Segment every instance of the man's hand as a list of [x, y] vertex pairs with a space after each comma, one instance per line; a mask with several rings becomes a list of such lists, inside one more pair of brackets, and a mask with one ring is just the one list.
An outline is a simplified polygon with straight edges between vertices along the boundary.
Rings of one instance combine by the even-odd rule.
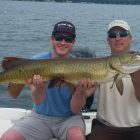
[[38, 75], [34, 75], [32, 79], [29, 79], [26, 83], [33, 86], [37, 88], [40, 88], [44, 86], [44, 82], [42, 76]]
[[85, 105], [86, 101], [87, 98], [93, 94], [94, 94], [95, 91], [97, 87], [97, 83], [93, 83], [90, 79], [84, 79], [79, 81], [75, 91], [72, 97], [71, 104], [71, 109], [73, 112], [74, 113], [79, 113], [84, 105]]
[[45, 93], [46, 89], [45, 91], [46, 87], [45, 89], [46, 85], [45, 82], [43, 80], [42, 76], [38, 75], [34, 75], [33, 78], [34, 79], [30, 79], [25, 82], [29, 85], [30, 85], [31, 90], [32, 94], [32, 98], [33, 100], [36, 104], [40, 104], [43, 100], [46, 94]]
[[97, 83], [93, 83], [90, 79], [84, 79], [79, 81], [75, 91], [75, 94], [79, 94], [83, 95], [87, 98], [92, 95], [95, 91], [98, 85]]

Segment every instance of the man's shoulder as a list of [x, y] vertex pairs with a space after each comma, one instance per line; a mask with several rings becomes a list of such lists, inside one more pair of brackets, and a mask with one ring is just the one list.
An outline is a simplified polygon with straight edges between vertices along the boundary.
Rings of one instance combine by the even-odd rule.
[[51, 52], [42, 52], [44, 53], [37, 54], [32, 56], [32, 59], [40, 59], [51, 58]]

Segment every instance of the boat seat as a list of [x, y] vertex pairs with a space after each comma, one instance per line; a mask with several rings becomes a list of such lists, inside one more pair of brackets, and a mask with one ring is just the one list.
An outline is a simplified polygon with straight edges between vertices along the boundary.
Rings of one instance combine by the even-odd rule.
[[[31, 112], [31, 110], [22, 109], [18, 108], [0, 108], [0, 113], [1, 111], [0, 116], [0, 138], [1, 136], [1, 135], [13, 125], [15, 121], [25, 116]], [[86, 124], [86, 136], [91, 130], [91, 125], [92, 119], [96, 117], [96, 112], [88, 112], [86, 113], [82, 113]], [[59, 140], [54, 138], [52, 139], [50, 140]]]
[[30, 112], [32, 111], [24, 109], [16, 108], [0, 108], [1, 113], [0, 114], [0, 120], [4, 119], [5, 120], [13, 120], [13, 121], [23, 117], [29, 113]]

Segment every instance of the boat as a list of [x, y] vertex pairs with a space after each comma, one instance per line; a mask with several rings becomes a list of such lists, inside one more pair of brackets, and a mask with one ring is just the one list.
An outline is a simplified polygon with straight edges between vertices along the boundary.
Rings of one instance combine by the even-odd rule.
[[[15, 123], [15, 121], [27, 115], [32, 111], [30, 110], [19, 108], [8, 108], [0, 107], [0, 137], [1, 137], [3, 133]], [[90, 112], [86, 111], [88, 112], [83, 112], [82, 114], [86, 124], [86, 134], [90, 133], [91, 127], [91, 125], [92, 119], [96, 117], [96, 112]]]
[[[8, 108], [0, 107], [0, 137], [1, 137], [3, 133], [11, 127], [15, 122], [17, 120], [27, 115], [31, 112], [31, 110], [20, 108]], [[96, 110], [84, 110], [82, 114], [85, 121], [86, 127], [86, 134], [85, 132], [86, 136], [91, 131], [91, 127], [92, 119], [96, 117]], [[74, 50], [73, 49], [72, 55], [75, 57], [96, 57], [96, 56], [95, 52], [86, 48], [85, 50], [84, 48], [79, 50], [79, 48]]]

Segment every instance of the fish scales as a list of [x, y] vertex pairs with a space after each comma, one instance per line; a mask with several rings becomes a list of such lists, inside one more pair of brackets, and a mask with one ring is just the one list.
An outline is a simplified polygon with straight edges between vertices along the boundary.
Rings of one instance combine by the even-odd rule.
[[26, 80], [33, 77], [33, 75], [38, 74], [40, 74], [44, 79], [45, 80], [51, 79], [56, 76], [59, 77], [64, 80], [72, 82], [72, 81], [76, 81], [85, 78], [90, 78], [98, 81], [102, 79], [107, 75], [109, 68], [106, 61], [103, 64], [103, 61], [99, 59], [99, 60], [94, 61], [93, 59], [66, 59], [68, 60], [60, 59], [56, 59], [54, 60], [33, 60], [26, 63], [24, 63], [24, 65], [21, 64], [10, 69], [5, 71], [1, 72], [0, 77], [0, 82], [6, 83], [10, 82], [19, 83], [25, 83]]
[[[5, 58], [6, 60], [11, 59], [11, 62], [8, 64], [3, 63], [4, 71], [0, 72], [0, 83], [10, 83], [8, 82], [17, 83], [25, 83], [25, 81], [31, 78], [33, 78], [33, 75], [38, 74], [42, 76], [44, 80], [50, 80], [56, 77], [60, 78], [61, 79], [72, 83], [76, 83], [79, 80], [85, 78], [89, 78], [94, 81], [97, 82], [104, 82], [108, 81], [113, 80], [116, 75], [119, 75], [128, 74], [137, 70], [140, 69], [140, 57], [139, 53], [125, 53], [127, 54], [123, 54], [116, 56], [111, 56], [100, 58], [90, 58], [74, 59], [76, 58], [68, 59], [46, 59], [36, 60], [20, 58]], [[134, 65], [134, 64], [137, 66], [131, 69], [129, 66]], [[128, 68], [129, 70], [130, 71], [126, 72], [125, 72]]]
[[[10, 57], [5, 57], [2, 62], [1, 64], [3, 69], [4, 70], [0, 72], [0, 84], [3, 83], [8, 83], [8, 92], [14, 97], [15, 97], [20, 94], [25, 85], [27, 80], [31, 78], [35, 75], [40, 75], [42, 76], [44, 81], [48, 80], [52, 80], [50, 82], [51, 84], [47, 87], [51, 88], [57, 84], [58, 79], [59, 80], [63, 80], [67, 82], [72, 90], [75, 88], [75, 84], [80, 80], [87, 78], [89, 78], [95, 82], [99, 83], [100, 84], [104, 82], [112, 81], [112, 86], [110, 87], [111, 89], [115, 83], [117, 89], [121, 96], [122, 94], [123, 96], [124, 85], [122, 79], [125, 76], [136, 71], [140, 70], [140, 53], [129, 52], [131, 53], [127, 53], [114, 56], [109, 56], [101, 58], [86, 58], [78, 59], [74, 58], [70, 59], [47, 59], [35, 60], [22, 58]], [[140, 101], [140, 97], [137, 92], [135, 92], [136, 96], [136, 98]], [[55, 82], [56, 79], [56, 83]]]

